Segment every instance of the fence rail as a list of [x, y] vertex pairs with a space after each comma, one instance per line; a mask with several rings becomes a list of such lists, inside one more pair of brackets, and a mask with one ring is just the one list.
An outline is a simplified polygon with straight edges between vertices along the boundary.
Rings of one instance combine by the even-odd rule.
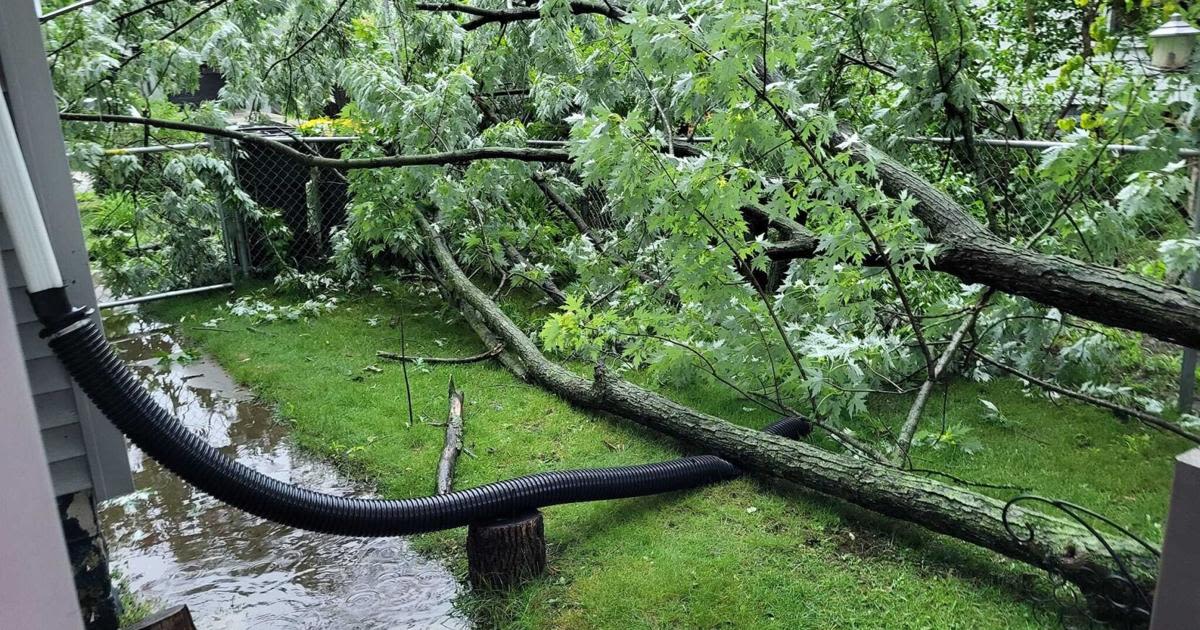
[[[977, 144], [992, 147], [998, 147], [1041, 151], [1049, 149], [1071, 147], [1076, 145], [1064, 142], [1054, 141], [976, 137], [972, 141]], [[964, 142], [964, 138], [954, 137], [918, 136], [903, 137], [904, 142], [913, 144], [952, 145], [959, 145]], [[1149, 152], [1155, 149], [1140, 145], [1118, 144], [1105, 144], [1102, 148], [1117, 154], [1128, 154]], [[1182, 148], [1177, 151], [1178, 156], [1187, 158], [1200, 157], [1200, 149]]]

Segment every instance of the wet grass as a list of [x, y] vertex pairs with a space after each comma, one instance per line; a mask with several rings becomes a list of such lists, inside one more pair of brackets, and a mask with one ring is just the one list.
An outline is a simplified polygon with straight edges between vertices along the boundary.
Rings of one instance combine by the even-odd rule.
[[[1036, 572], [965, 544], [788, 485], [747, 479], [694, 491], [640, 499], [552, 507], [545, 511], [551, 570], [548, 576], [506, 597], [467, 595], [460, 604], [484, 627], [626, 628], [1033, 628], [1059, 625], [1062, 609], [1045, 579]], [[458, 489], [545, 470], [644, 463], [678, 456], [689, 449], [633, 424], [578, 410], [515, 378], [496, 363], [409, 367], [415, 423], [410, 428], [400, 365], [377, 361], [375, 350], [399, 351], [399, 329], [389, 324], [404, 306], [409, 355], [466, 356], [484, 349], [471, 331], [433, 295], [350, 298], [334, 312], [309, 321], [249, 325], [229, 316], [212, 331], [201, 327], [226, 296], [184, 298], [154, 307], [154, 315], [180, 324], [180, 332], [218, 359], [237, 380], [253, 388], [293, 424], [298, 442], [373, 480], [387, 497], [431, 494], [443, 435], [447, 385], [451, 374], [466, 394], [466, 443], [472, 454], [460, 457], [456, 479]], [[955, 383], [943, 400], [946, 426], [969, 427], [984, 449], [972, 456], [952, 447], [914, 449], [915, 465], [973, 480], [1012, 484], [1087, 505], [1157, 541], [1166, 504], [1173, 456], [1188, 445], [1116, 420], [1111, 414], [1072, 403], [1055, 404], [1026, 396], [1014, 380], [983, 384]], [[673, 398], [745, 425], [759, 427], [774, 419], [722, 390], [702, 387], [683, 391], [662, 389]], [[419, 537], [419, 547], [444, 556], [461, 574], [464, 529]], [[906, 399], [872, 401], [873, 422], [898, 426], [908, 408]], [[1006, 414], [1006, 424], [986, 419], [980, 397], [994, 402]], [[927, 410], [929, 426], [940, 426], [944, 410], [939, 396]], [[1014, 497], [1016, 490], [985, 490], [999, 497]]]

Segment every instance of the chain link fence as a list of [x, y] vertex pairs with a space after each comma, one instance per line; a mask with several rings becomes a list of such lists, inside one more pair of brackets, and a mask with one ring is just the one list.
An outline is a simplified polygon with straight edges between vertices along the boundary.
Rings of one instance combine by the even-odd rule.
[[[344, 174], [331, 169], [311, 168], [258, 145], [215, 138], [205, 142], [108, 149], [94, 174], [80, 181], [80, 204], [91, 260], [104, 307], [149, 301], [157, 298], [228, 287], [235, 281], [251, 278], [271, 279], [284, 270], [312, 270], [325, 263], [330, 253], [329, 234], [345, 222], [349, 188]], [[354, 138], [335, 137], [301, 138], [285, 127], [250, 127], [240, 129], [286, 143], [304, 145], [307, 151], [336, 158], [341, 145]]]
[[[102, 283], [115, 295], [136, 297], [236, 280], [242, 277], [270, 277], [284, 269], [311, 270], [325, 263], [330, 253], [330, 233], [345, 223], [349, 194], [345, 174], [333, 169], [311, 168], [265, 147], [221, 138], [203, 142], [108, 150], [83, 211], [92, 255]], [[1057, 253], [1179, 282], [1161, 263], [1160, 246], [1166, 241], [1194, 235], [1189, 170], [1182, 163], [1200, 164], [1199, 150], [1185, 150], [1169, 156], [1134, 145], [1081, 145], [1058, 142], [975, 138], [969, 147], [956, 138], [905, 138], [890, 149], [950, 193], [1004, 238], [1043, 253]], [[310, 153], [334, 158], [351, 137], [300, 137], [284, 126], [253, 126], [239, 129], [298, 146]]]

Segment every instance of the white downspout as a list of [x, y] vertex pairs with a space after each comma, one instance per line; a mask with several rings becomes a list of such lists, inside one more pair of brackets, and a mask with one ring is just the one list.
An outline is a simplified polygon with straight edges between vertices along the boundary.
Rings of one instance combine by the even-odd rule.
[[0, 209], [6, 220], [14, 245], [19, 265], [27, 285], [26, 290], [31, 293], [64, 286], [62, 278], [24, 159], [5, 96], [0, 91]]

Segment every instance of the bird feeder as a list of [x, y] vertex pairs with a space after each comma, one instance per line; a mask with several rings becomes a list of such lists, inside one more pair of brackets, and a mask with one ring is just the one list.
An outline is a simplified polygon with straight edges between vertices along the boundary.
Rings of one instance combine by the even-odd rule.
[[1186, 69], [1190, 62], [1196, 38], [1200, 31], [1187, 22], [1180, 13], [1174, 13], [1168, 21], [1149, 34], [1152, 46], [1151, 64], [1157, 69], [1163, 71], [1177, 71]]

